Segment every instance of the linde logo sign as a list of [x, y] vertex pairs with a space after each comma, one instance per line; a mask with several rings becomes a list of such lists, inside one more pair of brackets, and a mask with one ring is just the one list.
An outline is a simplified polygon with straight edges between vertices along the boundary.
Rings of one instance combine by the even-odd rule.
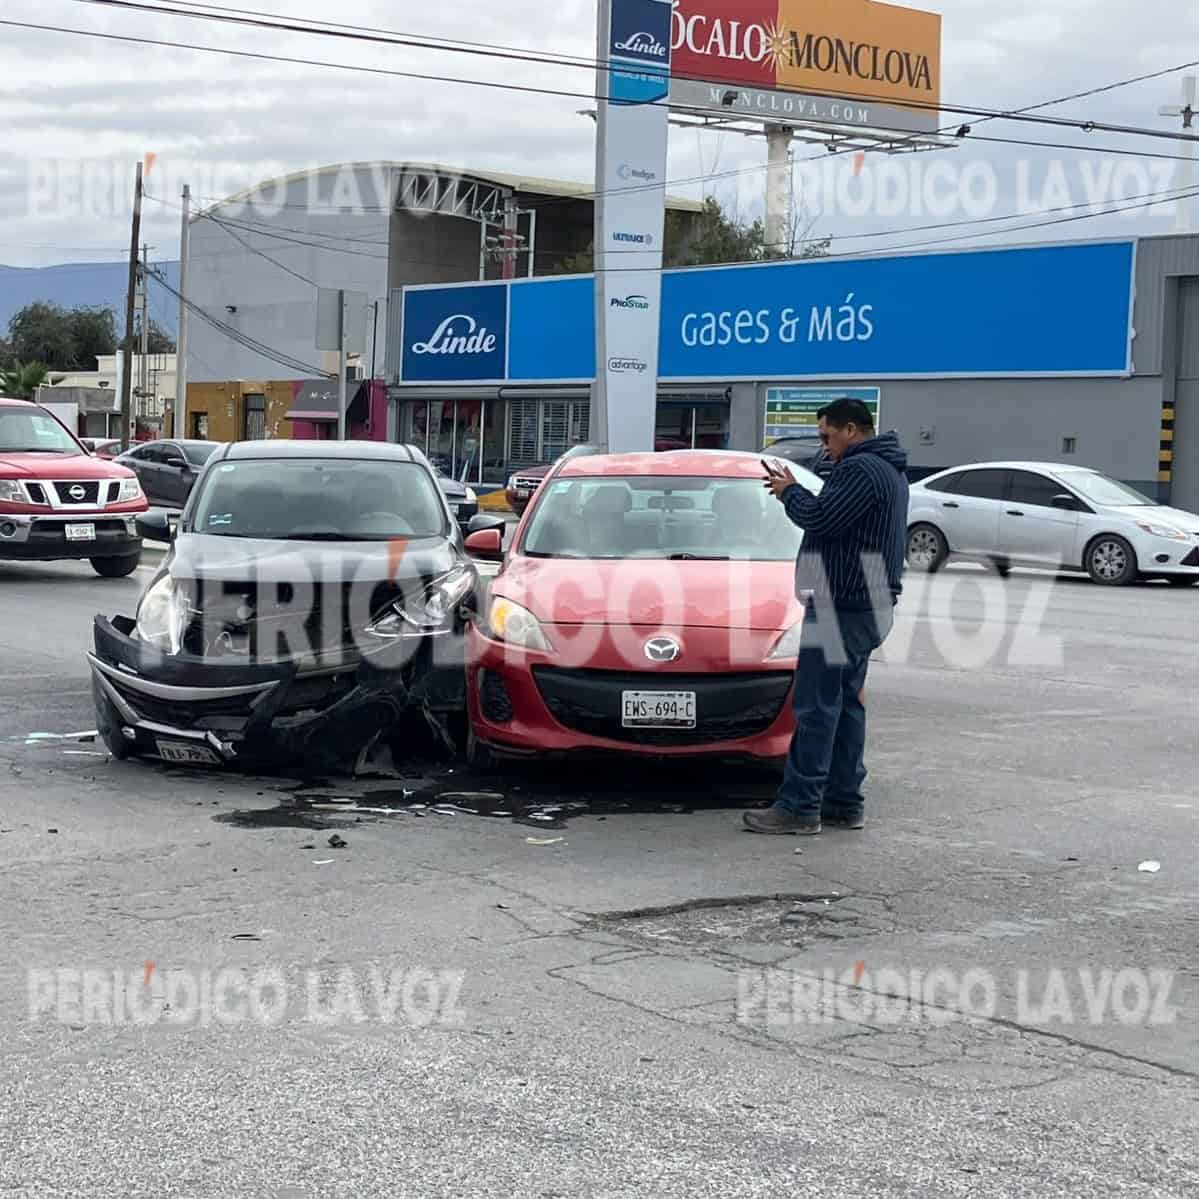
[[654, 238], [652, 234], [645, 234], [619, 231], [615, 231], [612, 235], [612, 240], [617, 243], [627, 243], [650, 246], [654, 245]]
[[610, 307], [643, 311], [648, 311], [650, 307], [647, 296], [639, 295], [632, 295], [624, 298], [613, 297], [610, 303]]
[[657, 180], [658, 176], [655, 172], [642, 168], [636, 168], [627, 164], [623, 164], [617, 168], [617, 175], [621, 180], [626, 181], [633, 179], [649, 182]]
[[437, 327], [427, 341], [414, 343], [411, 347], [412, 353], [419, 355], [474, 355], [495, 353], [498, 338], [468, 314], [456, 314], [444, 319]]
[[615, 50], [641, 57], [649, 57], [665, 59], [668, 53], [667, 46], [656, 38], [653, 34], [646, 32], [639, 32], [624, 40], [612, 43]]
[[614, 357], [609, 359], [608, 364], [609, 370], [615, 373], [630, 373], [643, 374], [648, 368], [648, 364], [639, 359]]

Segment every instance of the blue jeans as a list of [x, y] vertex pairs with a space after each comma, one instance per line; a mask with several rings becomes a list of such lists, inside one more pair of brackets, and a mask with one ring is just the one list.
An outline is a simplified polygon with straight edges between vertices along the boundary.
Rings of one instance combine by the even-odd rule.
[[[856, 817], [862, 815], [864, 804], [861, 789], [867, 775], [864, 760], [866, 714], [860, 695], [865, 683], [870, 656], [890, 631], [890, 618], [881, 630], [873, 612], [836, 611], [836, 629], [820, 626], [811, 607], [806, 615], [796, 674], [793, 698], [796, 726], [778, 798], [779, 805], [806, 820], [819, 820], [823, 814]], [[833, 617], [832, 609], [821, 609], [826, 621]]]

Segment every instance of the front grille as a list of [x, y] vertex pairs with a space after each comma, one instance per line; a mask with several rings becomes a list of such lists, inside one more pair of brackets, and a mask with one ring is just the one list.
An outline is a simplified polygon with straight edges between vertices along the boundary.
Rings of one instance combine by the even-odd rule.
[[60, 503], [64, 505], [97, 505], [99, 501], [101, 483], [97, 481], [55, 481], [53, 485], [58, 495]]
[[543, 481], [540, 477], [526, 477], [516, 476], [514, 479], [514, 484], [517, 489], [522, 489], [535, 490]]
[[203, 700], [189, 703], [161, 700], [125, 685], [114, 679], [109, 679], [113, 686], [137, 713], [144, 719], [152, 722], [186, 728], [227, 727], [230, 717], [239, 718], [235, 723], [240, 723], [250, 716], [252, 701], [257, 697], [253, 694], [218, 700]]
[[43, 486], [39, 483], [27, 482], [25, 487], [30, 499], [31, 503], [39, 505], [44, 505], [48, 503], [47, 497]]
[[[664, 673], [631, 673], [535, 667], [533, 673], [540, 692], [552, 715], [567, 728], [588, 735], [616, 741], [662, 747], [680, 747], [738, 740], [762, 734], [777, 720], [790, 689], [793, 677], [790, 671], [695, 675]], [[696, 727], [692, 729], [624, 729], [622, 722], [622, 693], [627, 690], [665, 690], [690, 691], [696, 693]]]
[[502, 675], [493, 670], [485, 669], [481, 671], [480, 690], [480, 700], [483, 713], [486, 719], [494, 723], [507, 723], [512, 720], [514, 713], [513, 704]]

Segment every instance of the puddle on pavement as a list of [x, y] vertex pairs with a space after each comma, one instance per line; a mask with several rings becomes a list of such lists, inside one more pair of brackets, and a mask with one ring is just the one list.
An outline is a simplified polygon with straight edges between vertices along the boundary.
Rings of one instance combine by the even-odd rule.
[[751, 768], [704, 769], [702, 794], [696, 795], [694, 764], [658, 768], [656, 764], [626, 764], [604, 768], [589, 767], [583, 787], [569, 765], [508, 766], [504, 771], [481, 775], [461, 766], [354, 778], [341, 784], [328, 779], [305, 781], [274, 789], [286, 791], [277, 808], [227, 812], [213, 818], [243, 828], [284, 827], [333, 830], [354, 823], [392, 819], [446, 819], [469, 817], [503, 820], [539, 829], [563, 829], [571, 819], [585, 816], [603, 820], [624, 815], [682, 815], [711, 810], [740, 810], [771, 803], [778, 783], [769, 773]]

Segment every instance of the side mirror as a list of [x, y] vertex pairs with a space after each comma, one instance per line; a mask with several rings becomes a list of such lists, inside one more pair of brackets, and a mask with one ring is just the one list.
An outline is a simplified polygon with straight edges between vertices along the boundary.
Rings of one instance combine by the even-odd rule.
[[166, 458], [165, 465], [178, 468], [185, 471], [189, 468], [189, 464], [185, 458], [175, 455]]
[[137, 516], [135, 522], [138, 535], [144, 540], [169, 544], [173, 540], [175, 531], [165, 511], [159, 510], [150, 510]]
[[468, 553], [483, 561], [498, 562], [503, 560], [502, 537], [500, 530], [496, 528], [485, 528], [472, 533], [466, 538], [465, 547]]
[[484, 531], [494, 530], [500, 532], [501, 539], [508, 523], [502, 518], [483, 513], [475, 515], [468, 523], [467, 530], [469, 535]]
[[1072, 495], [1063, 493], [1059, 493], [1052, 498], [1052, 506], [1055, 508], [1070, 511], [1079, 511], [1079, 506], [1077, 499]]

